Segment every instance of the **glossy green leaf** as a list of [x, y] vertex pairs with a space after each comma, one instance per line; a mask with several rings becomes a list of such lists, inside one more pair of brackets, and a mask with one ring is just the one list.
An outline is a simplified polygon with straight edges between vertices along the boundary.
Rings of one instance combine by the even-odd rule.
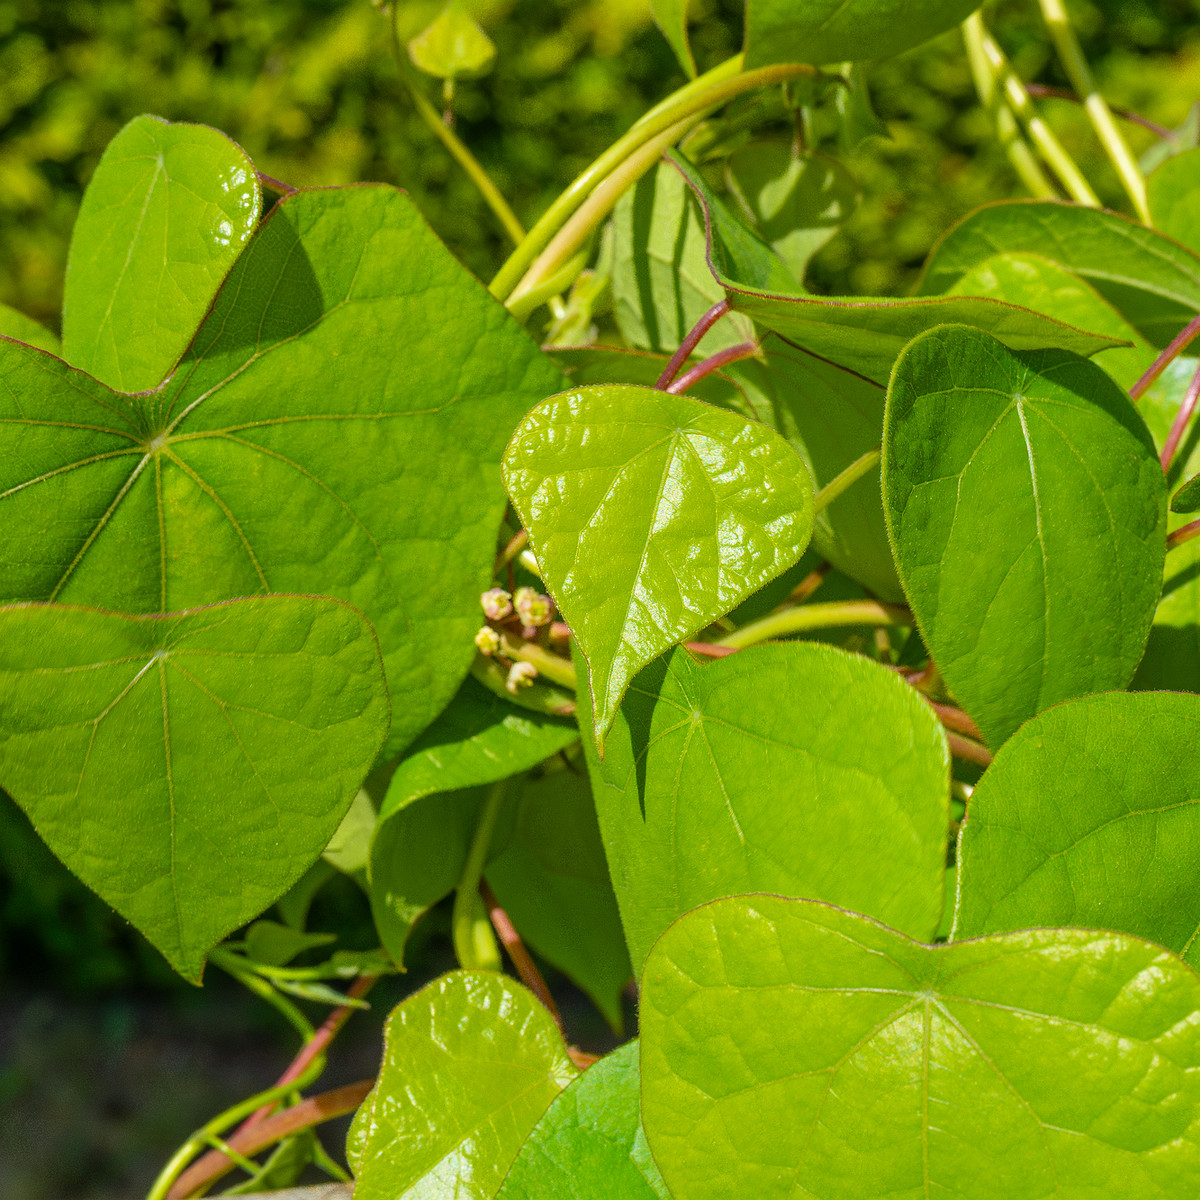
[[714, 898], [760, 891], [827, 900], [870, 913], [920, 937], [932, 938], [941, 918], [949, 808], [949, 759], [944, 735], [930, 707], [895, 674], [861, 656], [816, 643], [757, 646], [720, 660], [698, 661], [681, 648], [648, 667], [634, 682], [610, 736], [608, 754], [600, 763], [586, 741], [598, 815], [634, 966], [639, 971], [656, 938], [682, 913]]
[[942, 297], [898, 300], [871, 298], [819, 298], [803, 294], [798, 284], [786, 285], [786, 268], [771, 248], [731, 214], [709, 188], [701, 175], [678, 154], [671, 157], [702, 203], [708, 230], [711, 266], [733, 307], [764, 328], [773, 330], [805, 350], [884, 385], [902, 348], [916, 335], [942, 324], [959, 323], [982, 327], [1014, 349], [1055, 346], [1085, 355], [1113, 346], [1114, 340], [1101, 334], [1082, 331], [1038, 313], [986, 297]]
[[1176, 492], [1171, 501], [1171, 511], [1178, 514], [1192, 514], [1200, 510], [1200, 474], [1191, 478]]
[[552, 1101], [577, 1074], [551, 1016], [533, 995], [514, 981], [498, 973], [458, 971], [440, 978], [399, 1005], [387, 1019], [382, 1067], [377, 1084], [360, 1109], [349, 1133], [348, 1154], [356, 1175], [355, 1200], [427, 1200], [452, 1196], [457, 1200], [492, 1200], [524, 1141]]
[[134, 617], [69, 607], [22, 605], [0, 609], [0, 782], [27, 813], [40, 834], [68, 867], [146, 935], [182, 974], [198, 982], [208, 949], [226, 934], [264, 910], [301, 877], [327, 844], [387, 735], [388, 707], [377, 642], [359, 612], [329, 599], [275, 596], [240, 601], [162, 617]]
[[1050, 201], [1017, 200], [989, 204], [971, 213], [945, 235], [931, 253], [917, 290], [927, 297], [947, 292], [965, 272], [1000, 253], [1036, 254], [1078, 274], [1090, 284], [1154, 345], [1163, 346], [1200, 310], [1200, 257], [1171, 239], [1117, 213]]
[[960, 876], [954, 937], [959, 938], [1040, 926], [1077, 926], [1112, 929], [1153, 940], [1200, 967], [1200, 766], [1200, 696], [1149, 692], [1090, 696], [1059, 705], [1027, 723], [1005, 744], [973, 793], [959, 846]]
[[479, 814], [482, 786], [518, 775], [559, 752], [579, 737], [575, 723], [516, 708], [468, 678], [450, 705], [430, 728], [416, 741], [393, 775], [371, 840], [368, 872], [372, 910], [381, 940], [398, 965], [403, 965], [405, 945], [417, 918], [457, 886]]
[[503, 446], [529, 404], [562, 386], [561, 377], [522, 330], [436, 240], [407, 196], [379, 185], [300, 192], [278, 203], [238, 260], [184, 361], [162, 390], [137, 396], [122, 396], [56, 360], [9, 342], [0, 342], [0, 368], [8, 384], [0, 401], [0, 587], [4, 599], [62, 600], [130, 612], [168, 611], [265, 591], [331, 594], [359, 606], [378, 630], [394, 704], [390, 752], [398, 752], [444, 708], [469, 668], [480, 618], [478, 595], [489, 583], [504, 498], [497, 466]]
[[1165, 483], [1149, 432], [1127, 396], [1096, 365], [1061, 351], [1013, 352], [980, 330], [952, 327], [933, 331], [912, 342], [898, 362], [889, 393], [883, 455], [883, 501], [901, 578], [926, 643], [949, 688], [996, 748], [1022, 723], [1051, 704], [1080, 695], [1126, 687], [1142, 655], [1157, 603], [1165, 552]]
[[484, 76], [492, 69], [496, 56], [496, 47], [483, 29], [465, 9], [461, 0], [450, 0], [430, 25], [408, 42], [407, 48], [410, 59], [423, 72], [441, 79], [474, 78]]
[[1200, 1188], [1200, 978], [1162, 948], [1117, 933], [1040, 930], [942, 946], [922, 946], [872, 921], [822, 905], [764, 895], [722, 900], [685, 916], [665, 934], [648, 960], [642, 991], [643, 1120], [653, 1155], [675, 1200], [768, 1200], [956, 1197], [966, 1200], [1184, 1200]]
[[746, 66], [751, 68], [776, 63], [804, 62], [818, 65], [883, 58], [908, 50], [957, 25], [979, 6], [978, 0], [746, 0]]
[[259, 218], [263, 198], [254, 165], [238, 145], [207, 126], [168, 123], [153, 116], [141, 116], [128, 123], [107, 146], [85, 193], [72, 237], [64, 294], [63, 343], [68, 361], [114, 389], [134, 393], [159, 386], [188, 346], [221, 283], [246, 244]]
[[1130, 344], [1099, 352], [1093, 358], [1128, 392], [1155, 360], [1156, 352], [1136, 329], [1085, 280], [1071, 271], [1039, 255], [1029, 254], [1003, 254], [985, 260], [968, 271], [949, 290], [951, 294], [1003, 299], [1034, 311], [1053, 316], [1077, 328], [1084, 328]]
[[691, 77], [696, 77], [696, 68], [688, 37], [688, 14], [691, 0], [649, 0], [656, 22], [674, 51], [685, 72]]
[[781, 257], [796, 280], [803, 280], [809, 261], [830, 240], [859, 204], [860, 190], [856, 181], [837, 160], [821, 155], [798, 156], [789, 142], [755, 142], [736, 150], [726, 163], [727, 185], [759, 233]]
[[531, 541], [545, 581], [589, 666], [593, 736], [600, 747], [631, 677], [671, 645], [695, 634], [798, 560], [810, 540], [813, 518], [811, 477], [789, 443], [767, 427], [685, 396], [644, 388], [611, 386], [579, 389], [548, 399], [522, 421], [505, 455], [504, 471], [509, 493]]
[[540, 955], [564, 973], [592, 998], [611, 1026], [619, 1030], [622, 1023], [621, 992], [633, 976], [587, 775], [571, 770], [559, 770], [536, 780], [523, 782], [496, 828], [485, 877], [522, 937]]
[[62, 348], [60, 339], [37, 321], [6, 305], [0, 304], [0, 337], [9, 338], [62, 357]]
[[[724, 291], [708, 269], [704, 219], [680, 174], [664, 162], [623, 196], [614, 213], [615, 242], [612, 287], [614, 313], [624, 341], [636, 348], [671, 354], [704, 314], [724, 297]], [[753, 328], [745, 318], [734, 316], [723, 319], [700, 341], [697, 352], [703, 357], [753, 338]]]
[[1200, 149], [1193, 149], [1166, 160], [1152, 175], [1147, 184], [1148, 198], [1155, 227], [1200, 255]]
[[[879, 448], [882, 441], [886, 390], [879, 385], [807, 353], [775, 335], [768, 335], [762, 345], [762, 361], [750, 360], [732, 365], [727, 373], [741, 388], [725, 403], [773, 427], [789, 439], [807, 465], [817, 488], [824, 486], [864, 454]], [[823, 558], [888, 602], [904, 602], [883, 515], [878, 467], [817, 515], [812, 542]]]
[[670, 1200], [640, 1126], [638, 1044], [635, 1040], [611, 1053], [580, 1076], [555, 1099], [522, 1148], [499, 1193], [498, 1200]]

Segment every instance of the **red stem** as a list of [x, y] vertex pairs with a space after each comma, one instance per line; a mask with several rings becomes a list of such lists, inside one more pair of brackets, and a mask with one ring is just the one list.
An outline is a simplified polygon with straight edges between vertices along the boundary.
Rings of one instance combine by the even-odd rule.
[[563, 1027], [561, 1017], [550, 991], [511, 920], [500, 904], [486, 880], [480, 880], [480, 892], [488, 909], [490, 919], [498, 937], [508, 953], [522, 981], [547, 1009], [562, 1033]]
[[731, 311], [728, 299], [723, 299], [703, 315], [671, 358], [655, 386], [658, 390], [667, 390], [670, 385], [705, 334], [723, 317]]
[[1200, 316], [1196, 316], [1181, 332], [1159, 356], [1151, 367], [1134, 385], [1130, 390], [1131, 399], [1138, 400], [1161, 375], [1169, 364], [1185, 350], [1196, 337], [1200, 335]]
[[962, 759], [973, 762], [985, 768], [991, 765], [993, 757], [989, 751], [981, 745], [948, 731], [947, 740], [951, 751], [953, 755]]
[[259, 171], [258, 175], [261, 185], [267, 189], [273, 191], [282, 196], [286, 196], [294, 194], [300, 189], [282, 182]]
[[1164, 473], [1168, 472], [1180, 443], [1185, 436], [1188, 424], [1200, 401], [1200, 368], [1198, 368], [1193, 378], [1173, 424], [1161, 455], [1161, 463]]
[[667, 391], [674, 394], [680, 394], [685, 392], [696, 383], [712, 373], [731, 363], [755, 356], [759, 350], [758, 344], [747, 342], [730, 347], [715, 354], [698, 364], [667, 387]]
[[688, 650], [699, 655], [712, 658], [722, 658], [737, 652], [738, 648], [722, 646], [712, 643], [708, 643], [691, 641], [684, 644]]
[[1200, 520], [1196, 520], [1176, 530], [1167, 537], [1167, 551], [1172, 550], [1185, 543], [1200, 536]]
[[[1129, 109], [1110, 106], [1113, 113], [1152, 132], [1161, 139], [1174, 142], [1178, 139], [1173, 131]], [[1082, 105], [1084, 100], [1076, 93], [1067, 89], [1029, 82], [1025, 87], [1030, 96], [1040, 98], [1055, 98], [1067, 100]]]

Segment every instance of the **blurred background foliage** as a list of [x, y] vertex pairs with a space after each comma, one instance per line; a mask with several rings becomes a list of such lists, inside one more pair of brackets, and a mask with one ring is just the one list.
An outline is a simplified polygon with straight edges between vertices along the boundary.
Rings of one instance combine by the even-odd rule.
[[[408, 189], [441, 237], [484, 280], [503, 260], [506, 242], [496, 220], [414, 111], [390, 61], [387, 23], [371, 0], [0, 0], [0, 299], [56, 328], [69, 238], [82, 191], [106, 143], [129, 118], [144, 112], [217, 126], [242, 144], [265, 173], [297, 187], [382, 179]], [[59, 866], [9, 799], [0, 792], [0, 1192], [9, 1200], [129, 1197], [190, 1127], [270, 1077], [290, 1051], [275, 1018], [221, 979], [199, 994], [180, 981], [139, 937]], [[649, 16], [649, 0], [473, 0], [499, 52], [492, 75], [457, 85], [458, 130], [527, 224], [586, 165], [652, 104], [684, 81], [677, 63]], [[813, 263], [809, 284], [828, 293], [903, 293], [940, 232], [981, 202], [1022, 194], [974, 93], [957, 32], [869, 69], [871, 92], [888, 137], [865, 140], [846, 160], [864, 187], [864, 204]], [[1081, 0], [1069, 6], [1108, 98], [1171, 128], [1181, 124], [1200, 95], [1200, 0]], [[1064, 86], [1032, 0], [997, 0], [986, 9], [994, 32], [1025, 80]], [[1079, 107], [1051, 99], [1042, 107], [1107, 204], [1124, 209], [1124, 197]], [[741, 0], [693, 0], [695, 53], [702, 70], [731, 55], [739, 46]], [[372, 937], [363, 896], [345, 879], [322, 899], [313, 926], [337, 931], [350, 946]], [[364, 1023], [363, 1073], [370, 1070], [378, 1028]], [[397, 0], [417, 28], [431, 0]], [[1142, 129], [1127, 128], [1139, 152], [1155, 140]]]

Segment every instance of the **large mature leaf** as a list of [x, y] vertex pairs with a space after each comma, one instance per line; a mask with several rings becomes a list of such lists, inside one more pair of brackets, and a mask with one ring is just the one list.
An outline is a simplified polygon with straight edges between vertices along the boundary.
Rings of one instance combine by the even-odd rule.
[[468, 678], [448, 708], [416, 741], [393, 775], [371, 839], [368, 868], [372, 909], [381, 940], [398, 965], [403, 965], [405, 946], [416, 919], [457, 886], [479, 815], [483, 786], [518, 775], [562, 750], [579, 736], [575, 723], [517, 708]]
[[60, 339], [49, 330], [36, 321], [17, 310], [0, 303], [0, 336], [18, 341], [53, 354], [61, 356], [62, 350]]
[[1126, 687], [1142, 655], [1157, 603], [1165, 551], [1166, 489], [1150, 435], [1128, 398], [1098, 366], [1061, 351], [1014, 353], [980, 330], [954, 327], [932, 331], [911, 343], [898, 362], [889, 395], [883, 462], [884, 505], [901, 578], [925, 640], [950, 689], [997, 748], [1024, 721], [1053, 703], [1084, 694]]
[[369, 626], [354, 609], [329, 599], [277, 596], [249, 599], [162, 617], [134, 617], [63, 606], [21, 605], [0, 609], [0, 783], [20, 803], [46, 842], [71, 870], [142, 931], [183, 975], [198, 981], [206, 953], [221, 937], [268, 907], [305, 873], [333, 834], [387, 735], [388, 705], [378, 647]]
[[[664, 162], [622, 197], [614, 213], [614, 254], [612, 288], [615, 317], [625, 341], [636, 348], [672, 353], [704, 313], [724, 298], [724, 291], [708, 268], [704, 219], [681, 174]], [[743, 317], [733, 316], [723, 319], [699, 341], [698, 352], [704, 356], [754, 337], [752, 325]]]
[[1167, 160], [1153, 173], [1148, 182], [1148, 199], [1156, 228], [1200, 255], [1200, 149], [1193, 149]]
[[587, 1070], [555, 1099], [522, 1148], [498, 1195], [498, 1200], [671, 1200], [648, 1148], [640, 1123], [638, 1045], [636, 1041], [626, 1044]]
[[183, 353], [220, 285], [252, 233], [261, 210], [261, 191], [255, 167], [241, 148], [217, 131], [201, 125], [171, 124], [153, 116], [141, 116], [128, 123], [108, 145], [86, 190], [73, 232], [64, 293], [63, 340], [67, 360], [114, 389], [133, 393], [158, 386]]
[[504, 470], [509, 493], [529, 535], [546, 583], [589, 666], [593, 732], [600, 747], [631, 677], [672, 644], [695, 634], [799, 559], [810, 539], [813, 519], [811, 478], [793, 448], [770, 428], [690, 398], [646, 388], [609, 386], [578, 389], [552, 398], [535, 408], [521, 423], [505, 455]]
[[1056, 318], [1076, 327], [1094, 331], [1130, 344], [1099, 352], [1093, 358], [1128, 392], [1155, 360], [1156, 352], [1136, 329], [1082, 277], [1040, 255], [1023, 253], [998, 255], [985, 260], [969, 270], [949, 289], [951, 294], [999, 298]]
[[691, 0], [649, 0], [656, 21], [687, 74], [693, 78], [696, 74], [696, 68], [688, 37], [688, 12]]
[[513, 426], [533, 401], [561, 387], [561, 377], [518, 326], [434, 237], [407, 196], [382, 185], [300, 192], [279, 203], [241, 255], [185, 359], [162, 390], [124, 397], [47, 355], [0, 341], [0, 366], [7, 384], [0, 398], [0, 595], [8, 599], [56, 599], [133, 612], [168, 611], [263, 591], [327, 593], [354, 603], [372, 620], [380, 638], [395, 708], [390, 748], [396, 752], [437, 715], [468, 671], [479, 621], [478, 595], [488, 584], [503, 502], [497, 461]]
[[1183, 955], [1193, 966], [1200, 966], [1200, 788], [1200, 696], [1154, 692], [1090, 696], [1060, 705], [1027, 723], [1002, 749], [974, 792], [961, 839], [955, 938], [1033, 927], [1066, 925], [1114, 929], [1147, 938]]
[[1126, 935], [1068, 930], [1038, 930], [946, 946], [923, 946], [864, 918], [821, 905], [761, 895], [722, 900], [685, 916], [662, 937], [646, 966], [642, 995], [643, 1122], [656, 1161], [675, 1200], [722, 1200], [735, 1195], [764, 1200], [960, 1197], [964, 1200], [1182, 1200], [1200, 1190], [1200, 979], [1171, 953]]
[[424, 1200], [452, 1196], [457, 1200], [491, 1200], [526, 1138], [553, 1099], [576, 1075], [558, 1030], [546, 1009], [524, 988], [499, 973], [455, 972], [439, 979], [400, 1004], [387, 1020], [382, 1068], [377, 1084], [357, 1114], [349, 1135], [348, 1152], [356, 1177], [355, 1200]]
[[[813, 356], [772, 333], [762, 343], [762, 361], [748, 360], [728, 368], [728, 374], [740, 387], [725, 403], [774, 427], [790, 440], [809, 468], [817, 488], [829, 484], [843, 469], [881, 445], [886, 392], [879, 384]], [[812, 542], [823, 557], [886, 601], [902, 601], [903, 595], [895, 568], [882, 508], [879, 470], [875, 469], [816, 516]]]
[[710, 265], [733, 308], [812, 353], [885, 385], [897, 357], [909, 340], [928, 329], [952, 322], [983, 327], [1014, 349], [1055, 346], [1087, 355], [1115, 345], [1114, 340], [1098, 333], [1084, 332], [1038, 313], [986, 297], [941, 297], [898, 300], [871, 298], [819, 298], [804, 294], [797, 283], [787, 284], [788, 271], [775, 251], [737, 219], [710, 189], [698, 171], [677, 153], [670, 156], [701, 202], [706, 221]]
[[989, 204], [968, 215], [942, 238], [929, 257], [918, 290], [927, 297], [946, 292], [969, 270], [999, 253], [1037, 254], [1082, 276], [1154, 345], [1165, 345], [1200, 309], [1200, 257], [1169, 238], [1119, 214], [1060, 202], [1018, 200]]
[[711, 899], [761, 890], [855, 906], [915, 935], [932, 939], [941, 918], [949, 808], [949, 762], [944, 733], [926, 702], [893, 673], [867, 659], [824, 645], [795, 643], [751, 648], [721, 660], [698, 662], [680, 648], [643, 671], [629, 689], [603, 763], [588, 755], [598, 815], [633, 963], [639, 971], [655, 939], [682, 913]]
[[857, 206], [861, 195], [857, 182], [837, 160], [823, 155], [799, 155], [787, 141], [753, 142], [735, 151], [726, 163], [727, 184], [758, 231], [784, 261], [796, 279], [802, 281], [811, 258], [831, 239]]
[[746, 0], [746, 61], [748, 68], [782, 62], [829, 63], [875, 59], [893, 55], [912, 48], [957, 25], [979, 6], [978, 0]]

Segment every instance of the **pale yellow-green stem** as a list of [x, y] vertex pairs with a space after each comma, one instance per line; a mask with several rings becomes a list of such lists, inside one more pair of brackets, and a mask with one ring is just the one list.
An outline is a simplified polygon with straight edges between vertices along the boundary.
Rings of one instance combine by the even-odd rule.
[[1039, 0], [1042, 14], [1068, 79], [1081, 98], [1094, 128], [1116, 170], [1140, 220], [1147, 225], [1152, 224], [1145, 179], [1136, 159], [1120, 131], [1112, 112], [1097, 86], [1062, 0]]
[[748, 647], [770, 639], [813, 630], [857, 625], [898, 626], [911, 625], [914, 619], [908, 608], [883, 604], [869, 600], [804, 605], [775, 613], [741, 628], [718, 641], [716, 645], [737, 649]]
[[852, 463], [817, 493], [814, 499], [814, 516], [820, 513], [857, 482], [872, 471], [881, 461], [881, 449], [876, 449], [866, 453]]
[[569, 660], [556, 655], [534, 642], [529, 642], [515, 638], [507, 634], [501, 634], [501, 652], [505, 658], [530, 663], [536, 667], [539, 674], [564, 687], [574, 691], [577, 687], [577, 679], [574, 664]]
[[495, 827], [505, 798], [507, 781], [503, 780], [492, 785], [486, 795], [475, 832], [456, 892], [452, 914], [452, 939], [460, 965], [466, 969], [501, 970], [501, 960], [499, 951], [479, 888], [489, 852]]

